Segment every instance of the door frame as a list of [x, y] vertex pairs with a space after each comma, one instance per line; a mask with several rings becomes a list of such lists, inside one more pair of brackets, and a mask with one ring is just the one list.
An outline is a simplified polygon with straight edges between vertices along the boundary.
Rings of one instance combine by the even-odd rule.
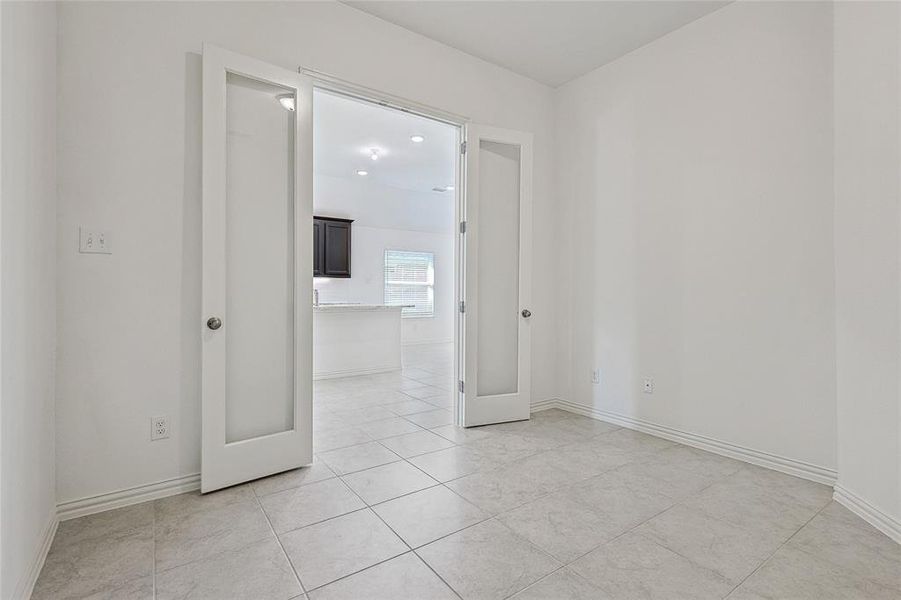
[[298, 72], [312, 80], [314, 91], [318, 89], [355, 100], [411, 114], [450, 125], [457, 129], [456, 177], [454, 195], [455, 208], [454, 289], [454, 399], [454, 424], [463, 427], [463, 383], [465, 379], [465, 314], [461, 310], [465, 296], [465, 272], [466, 248], [465, 231], [466, 211], [465, 148], [464, 143], [467, 138], [467, 129], [471, 121], [468, 117], [360, 85], [313, 69], [299, 67]]

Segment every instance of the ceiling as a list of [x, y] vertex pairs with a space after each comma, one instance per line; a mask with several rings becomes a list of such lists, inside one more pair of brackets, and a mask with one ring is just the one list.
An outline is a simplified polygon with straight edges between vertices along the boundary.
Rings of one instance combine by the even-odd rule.
[[[314, 93], [314, 211], [319, 215], [352, 218], [357, 226], [448, 233], [453, 230], [456, 195], [453, 190], [437, 191], [433, 189], [454, 186], [457, 161], [457, 127], [316, 89]], [[375, 162], [370, 157], [372, 149], [377, 149], [379, 157]], [[424, 140], [418, 143], [411, 141], [413, 135], [423, 136]], [[357, 175], [358, 170], [368, 171], [366, 176]]]
[[706, 0], [547, 1], [491, 0], [439, 0], [416, 2], [404, 0], [344, 0], [348, 5], [425, 36], [553, 87], [561, 85], [726, 5], [730, 1]]
[[[455, 178], [457, 129], [447, 124], [365, 102], [354, 100], [317, 89], [314, 93], [314, 169], [317, 173], [360, 180], [372, 184], [389, 186], [403, 190], [432, 193], [434, 187], [454, 186]], [[420, 143], [415, 143], [410, 138], [418, 134], [426, 138]], [[374, 148], [380, 157], [374, 162], [370, 157]], [[369, 174], [362, 178], [355, 173], [359, 170], [366, 170]]]

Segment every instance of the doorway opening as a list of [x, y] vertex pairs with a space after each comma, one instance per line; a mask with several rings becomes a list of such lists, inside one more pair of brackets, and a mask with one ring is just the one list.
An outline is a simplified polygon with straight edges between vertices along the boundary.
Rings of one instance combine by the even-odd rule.
[[412, 445], [438, 449], [449, 442], [440, 437], [441, 427], [454, 427], [458, 387], [458, 242], [461, 127], [316, 87], [313, 92], [313, 435], [316, 454], [374, 441], [399, 452]]

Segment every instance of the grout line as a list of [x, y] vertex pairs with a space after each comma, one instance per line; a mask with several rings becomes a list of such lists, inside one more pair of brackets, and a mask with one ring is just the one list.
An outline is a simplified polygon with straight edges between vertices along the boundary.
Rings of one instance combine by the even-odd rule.
[[286, 560], [291, 568], [300, 587], [301, 591], [301, 596], [306, 596], [307, 591], [298, 573], [285, 548], [277, 532], [275, 531], [268, 514], [263, 507], [259, 497], [251, 484], [251, 491], [253, 494], [257, 505], [266, 520], [269, 527]]
[[785, 540], [750, 573], [738, 582], [735, 587], [730, 590], [723, 598], [727, 598], [746, 581], [766, 565], [778, 551], [782, 549], [787, 544], [803, 529], [824, 510], [831, 504], [828, 502], [806, 521]]

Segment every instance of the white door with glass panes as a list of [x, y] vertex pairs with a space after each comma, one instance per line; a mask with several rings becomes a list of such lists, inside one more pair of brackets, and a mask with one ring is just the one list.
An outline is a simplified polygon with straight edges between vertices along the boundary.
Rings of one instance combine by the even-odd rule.
[[312, 463], [312, 306], [312, 85], [308, 77], [210, 45], [203, 45], [203, 95], [202, 314], [197, 316], [202, 338], [202, 453], [201, 490], [207, 492]]
[[466, 129], [465, 178], [465, 233], [460, 234], [464, 241], [464, 291], [463, 334], [465, 339], [464, 370], [461, 417], [463, 426], [471, 426], [527, 419], [530, 413], [531, 254], [532, 134], [481, 125], [468, 125]]

